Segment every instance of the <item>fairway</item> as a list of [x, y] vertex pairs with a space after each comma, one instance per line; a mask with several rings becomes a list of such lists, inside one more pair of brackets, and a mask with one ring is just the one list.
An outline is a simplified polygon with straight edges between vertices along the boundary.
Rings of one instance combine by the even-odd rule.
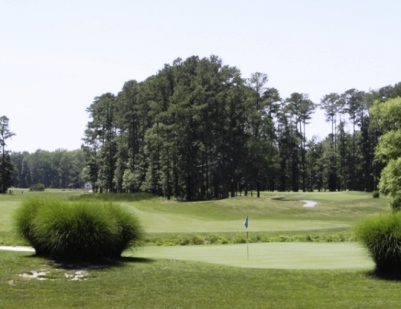
[[196, 261], [237, 267], [250, 268], [289, 269], [371, 269], [375, 266], [363, 248], [354, 243], [265, 243], [263, 244], [253, 244], [194, 246], [185, 246], [163, 247], [150, 246], [138, 248], [135, 252], [127, 252], [123, 255], [146, 258]]
[[[116, 198], [118, 203], [138, 216], [147, 235], [147, 245], [167, 245], [200, 244], [191, 242], [194, 237], [201, 239], [216, 239], [212, 244], [244, 243], [247, 230], [250, 242], [292, 241], [327, 241], [338, 242], [352, 239], [351, 231], [354, 222], [368, 215], [383, 213], [388, 211], [388, 202], [386, 198], [372, 199], [371, 194], [360, 192], [308, 192], [304, 193], [282, 192], [262, 192], [261, 198], [240, 196], [233, 198], [218, 200], [191, 202], [181, 202], [143, 194], [122, 196], [94, 195], [84, 195], [83, 197], [98, 201], [111, 198]], [[42, 193], [35, 193], [26, 191], [22, 194], [6, 195], [0, 196], [0, 245], [25, 245], [13, 232], [12, 221], [12, 214], [24, 199], [33, 196], [56, 197], [67, 199], [82, 195], [83, 191], [71, 191], [49, 190]], [[304, 207], [305, 200], [318, 202], [314, 207]], [[249, 228], [246, 230], [243, 224], [245, 216], [249, 216]], [[205, 245], [212, 242], [205, 241]]]
[[[68, 199], [72, 196], [99, 202], [114, 199], [126, 209], [138, 215], [146, 233], [142, 246], [124, 252], [122, 262], [103, 268], [89, 270], [84, 281], [70, 281], [66, 275], [73, 275], [77, 270], [60, 268], [30, 252], [9, 252], [1, 250], [0, 285], [0, 308], [9, 308], [137, 308], [378, 308], [398, 308], [400, 283], [378, 279], [370, 275], [375, 266], [366, 251], [355, 242], [351, 242], [353, 224], [364, 217], [388, 212], [388, 202], [386, 198], [372, 199], [369, 193], [349, 192], [293, 193], [264, 192], [261, 198], [243, 196], [228, 199], [192, 202], [167, 201], [162, 198], [143, 195], [85, 195], [80, 197], [81, 192], [50, 192], [39, 193], [45, 197], [50, 195]], [[13, 232], [13, 213], [25, 198], [39, 194], [24, 192], [24, 194], [0, 196], [0, 245], [25, 245]], [[20, 275], [42, 273], [45, 280], [28, 279]], [[317, 201], [315, 207], [303, 207], [303, 200]], [[244, 228], [244, 218], [249, 216], [249, 229]]]
[[[139, 216], [147, 233], [198, 233], [205, 232], [209, 233], [228, 232], [244, 232], [244, 227], [243, 223], [245, 216], [234, 220], [213, 220], [202, 218], [196, 218], [193, 216], [182, 214], [173, 214], [149, 212], [145, 210], [139, 210], [135, 207], [131, 205], [131, 210]], [[278, 219], [255, 219], [251, 216], [249, 219], [249, 231], [261, 232], [286, 231], [295, 231], [317, 230], [328, 229], [349, 228], [351, 224], [343, 222], [316, 220]]]

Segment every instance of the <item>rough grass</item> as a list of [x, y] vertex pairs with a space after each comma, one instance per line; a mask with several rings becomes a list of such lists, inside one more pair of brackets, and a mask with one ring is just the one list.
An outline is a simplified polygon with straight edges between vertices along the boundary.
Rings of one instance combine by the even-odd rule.
[[[0, 252], [0, 308], [7, 308], [108, 308], [200, 308], [204, 309], [213, 308], [325, 308], [399, 308], [399, 293], [401, 282], [396, 280], [387, 281], [376, 278], [368, 270], [302, 270], [260, 269], [229, 267], [189, 261], [166, 260], [137, 258], [123, 258], [120, 265], [90, 270], [86, 275], [84, 281], [71, 281], [71, 276], [79, 269], [57, 267], [27, 253], [7, 252]], [[43, 280], [22, 278], [20, 274], [33, 271], [44, 271]]]

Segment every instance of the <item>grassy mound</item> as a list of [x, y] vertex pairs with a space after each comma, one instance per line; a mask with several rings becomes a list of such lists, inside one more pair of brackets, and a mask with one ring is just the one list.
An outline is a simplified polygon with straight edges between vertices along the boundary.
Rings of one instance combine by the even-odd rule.
[[15, 222], [18, 233], [34, 247], [37, 254], [65, 260], [90, 260], [102, 258], [112, 258], [119, 257], [123, 251], [134, 246], [142, 235], [142, 230], [136, 217], [119, 206], [109, 202], [105, 203], [81, 201], [63, 201], [55, 199], [48, 199], [32, 198], [24, 201], [15, 214]]
[[401, 212], [393, 212], [388, 214], [375, 217], [369, 217], [359, 222], [356, 227], [355, 231], [358, 238], [368, 250], [376, 265], [376, 270], [378, 273], [393, 274], [401, 274]]

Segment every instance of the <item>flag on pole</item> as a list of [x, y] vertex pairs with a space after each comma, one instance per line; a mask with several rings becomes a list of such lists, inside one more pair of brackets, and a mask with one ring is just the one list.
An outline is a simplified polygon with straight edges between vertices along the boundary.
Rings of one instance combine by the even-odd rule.
[[248, 217], [247, 215], [244, 222], [244, 225], [247, 229], [248, 227]]

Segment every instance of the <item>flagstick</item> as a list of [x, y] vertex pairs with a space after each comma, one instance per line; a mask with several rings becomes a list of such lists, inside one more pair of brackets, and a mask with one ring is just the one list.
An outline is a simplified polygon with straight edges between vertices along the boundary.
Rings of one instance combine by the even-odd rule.
[[247, 259], [249, 262], [249, 248], [248, 233], [248, 216], [246, 216], [244, 223], [244, 225], [246, 229], [247, 233], [247, 237], [246, 241], [247, 245]]
[[247, 259], [249, 262], [249, 249], [248, 234], [248, 229], [247, 231]]

